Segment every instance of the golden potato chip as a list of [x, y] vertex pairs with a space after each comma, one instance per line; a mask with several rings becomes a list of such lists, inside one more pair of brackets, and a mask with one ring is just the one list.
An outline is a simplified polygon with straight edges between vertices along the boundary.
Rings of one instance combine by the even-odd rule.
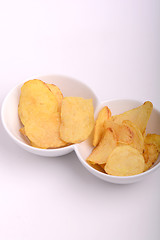
[[123, 124], [119, 124], [111, 120], [107, 120], [106, 122], [105, 120], [104, 127], [105, 129], [109, 128], [113, 129], [116, 135], [118, 143], [121, 144], [119, 143], [126, 144], [131, 144], [133, 141], [133, 133], [130, 128], [130, 127], [127, 126]]
[[23, 127], [19, 129], [20, 133], [24, 136], [29, 144], [34, 147], [41, 148], [37, 146], [37, 145], [30, 141], [25, 132], [25, 127]]
[[152, 144], [145, 144], [144, 152], [143, 154], [145, 162], [145, 171], [149, 169], [154, 163], [157, 159], [158, 157], [158, 155], [159, 153], [157, 148], [156, 145]]
[[20, 133], [24, 136], [26, 136], [25, 130], [23, 126], [22, 128], [19, 129]]
[[147, 124], [148, 121], [152, 111], [153, 107], [152, 103], [148, 101], [147, 100], [144, 104], [138, 107], [131, 110], [125, 112], [119, 115], [112, 116], [111, 119], [117, 123], [121, 123], [125, 120], [129, 120], [135, 124], [140, 130], [142, 134], [143, 134], [146, 128]]
[[42, 148], [56, 148], [64, 146], [68, 145], [67, 144], [67, 143], [60, 139], [60, 135], [59, 131], [60, 125], [60, 113], [58, 112], [56, 112], [49, 115], [44, 115], [40, 117], [35, 121], [28, 121], [25, 126], [25, 133], [33, 145]]
[[146, 130], [145, 130], [142, 135], [144, 139], [146, 136]]
[[94, 111], [93, 106], [92, 99], [86, 99], [79, 97], [66, 97], [62, 99], [61, 112], [61, 116], [60, 135], [61, 139], [65, 141], [65, 142], [74, 143], [78, 143], [83, 141], [87, 139], [93, 129], [94, 125]]
[[160, 152], [160, 135], [154, 134], [147, 134], [144, 140], [146, 144], [155, 144], [156, 145], [159, 152]]
[[94, 148], [92, 152], [87, 159], [87, 161], [91, 162], [91, 164], [102, 164], [106, 163], [107, 159], [109, 155], [112, 151], [117, 145], [117, 140], [116, 136], [114, 132], [111, 128], [107, 128], [98, 145]]
[[52, 113], [57, 111], [58, 109], [58, 103], [56, 98], [49, 88], [48, 88], [46, 84], [40, 80], [36, 79], [32, 80], [30, 80], [24, 83], [21, 89], [21, 93], [19, 102], [18, 111], [19, 116], [21, 121], [24, 125], [29, 121], [34, 118], [36, 118], [35, 119], [44, 114], [52, 114]]
[[93, 142], [93, 146], [97, 146], [97, 145], [99, 142], [101, 138], [104, 131], [104, 126], [103, 126], [105, 121], [109, 119], [111, 117], [111, 113], [110, 109], [106, 106], [102, 108], [99, 113], [95, 124], [94, 131]]
[[143, 172], [144, 170], [145, 165], [143, 155], [139, 153], [140, 152], [136, 149], [132, 147], [125, 145], [123, 146], [118, 146], [112, 151], [107, 160], [107, 162], [104, 168], [104, 169], [108, 174], [116, 176], [129, 176], [139, 174]]
[[144, 139], [142, 134], [138, 127], [133, 123], [132, 122], [128, 120], [124, 120], [123, 123], [123, 125], [128, 127], [132, 133], [133, 134], [132, 137], [132, 141], [129, 145], [137, 149], [141, 154], [143, 153], [144, 145]]
[[55, 85], [53, 84], [47, 84], [47, 85], [52, 92], [55, 96], [57, 100], [58, 104], [58, 110], [59, 112], [61, 108], [62, 98], [63, 100], [63, 95], [59, 88]]
[[89, 161], [86, 162], [93, 168], [101, 172], [105, 173], [103, 165], [105, 164], [102, 165], [100, 164], [93, 164]]

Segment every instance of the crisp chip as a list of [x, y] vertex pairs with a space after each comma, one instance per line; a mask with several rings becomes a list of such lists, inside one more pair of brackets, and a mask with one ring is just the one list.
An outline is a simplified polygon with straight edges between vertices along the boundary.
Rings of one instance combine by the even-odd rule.
[[123, 123], [123, 125], [128, 127], [132, 133], [133, 134], [132, 137], [132, 143], [128, 144], [131, 146], [137, 149], [141, 154], [143, 153], [144, 145], [144, 138], [141, 132], [136, 125], [132, 122], [128, 120], [124, 120]]
[[94, 125], [94, 111], [93, 106], [92, 99], [86, 99], [79, 97], [66, 97], [62, 99], [61, 112], [61, 116], [60, 135], [61, 139], [62, 139], [66, 142], [74, 143], [78, 143], [83, 141], [87, 139], [91, 133], [93, 129]]
[[143, 172], [144, 170], [145, 165], [143, 156], [139, 152], [138, 150], [130, 146], [117, 146], [111, 153], [108, 158], [105, 166], [104, 169], [108, 174], [116, 176], [129, 176], [139, 174]]
[[87, 159], [87, 161], [91, 162], [93, 164], [102, 164], [106, 163], [107, 159], [109, 155], [112, 151], [117, 145], [117, 140], [116, 136], [114, 132], [111, 128], [107, 128], [98, 145], [94, 148], [92, 152]]
[[144, 140], [146, 144], [155, 144], [156, 145], [159, 152], [160, 152], [160, 135], [154, 134], [147, 134]]
[[105, 120], [104, 127], [105, 129], [109, 128], [113, 129], [114, 133], [115, 132], [117, 139], [118, 143], [121, 144], [131, 144], [133, 141], [133, 133], [129, 127], [123, 124], [119, 124], [111, 120], [107, 120], [106, 122]]
[[145, 171], [149, 169], [155, 162], [157, 160], [158, 156], [159, 153], [157, 148], [156, 145], [152, 144], [145, 144], [144, 152], [143, 154], [145, 161]]
[[58, 111], [62, 110], [61, 109], [61, 105], [63, 97], [63, 95], [61, 91], [56, 85], [52, 84], [47, 84], [47, 85], [52, 92], [55, 96], [57, 100], [58, 104]]
[[112, 116], [111, 119], [117, 123], [121, 123], [125, 120], [129, 120], [135, 124], [140, 130], [142, 134], [144, 134], [147, 124], [148, 121], [151, 114], [153, 108], [153, 104], [151, 102], [147, 101], [144, 104], [136, 108], [130, 110], [118, 115]]
[[103, 165], [105, 164], [102, 165], [100, 164], [95, 164], [94, 162], [94, 164], [89, 161], [87, 161], [90, 166], [98, 171], [105, 173]]
[[111, 113], [110, 109], [106, 106], [102, 108], [99, 113], [95, 124], [94, 131], [93, 142], [93, 146], [97, 146], [97, 145], [99, 142], [101, 138], [104, 131], [104, 126], [103, 126], [105, 121], [109, 119], [111, 117]]
[[25, 133], [29, 139], [31, 141], [32, 145], [37, 146], [37, 147], [46, 149], [47, 148], [55, 148], [62, 147], [67, 145], [67, 143], [60, 139], [59, 129], [60, 127], [60, 114], [61, 113], [57, 112], [49, 115], [45, 116], [44, 115], [40, 117], [35, 121], [31, 121], [27, 122], [27, 123], [24, 128], [25, 128]]
[[25, 130], [24, 127], [21, 127], [19, 130], [22, 135], [25, 136], [26, 136]]
[[40, 81], [42, 80], [34, 79], [36, 80], [30, 80], [24, 83], [21, 89], [21, 93], [19, 102], [18, 111], [19, 117], [24, 126], [28, 121], [35, 121], [33, 120], [39, 118], [40, 117], [38, 116], [50, 114], [57, 111], [58, 109], [58, 103], [56, 98], [44, 82]]

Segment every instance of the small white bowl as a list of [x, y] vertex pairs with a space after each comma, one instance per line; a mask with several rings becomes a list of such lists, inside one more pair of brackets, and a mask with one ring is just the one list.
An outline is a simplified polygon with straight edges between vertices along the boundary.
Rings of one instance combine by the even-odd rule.
[[[86, 161], [87, 158], [90, 154], [93, 148], [90, 143], [92, 139], [88, 139], [80, 144], [76, 144], [74, 147], [77, 155], [82, 164], [93, 174], [101, 179], [106, 181], [108, 182], [120, 184], [127, 184], [136, 182], [143, 179], [145, 177], [156, 170], [160, 165], [160, 155], [159, 157], [153, 166], [148, 170], [140, 174], [131, 176], [113, 176], [99, 171], [90, 166]], [[98, 113], [104, 106], [108, 106], [111, 109], [112, 115], [123, 113], [123, 112], [139, 106], [144, 103], [139, 101], [126, 99], [119, 99], [121, 100], [116, 100], [106, 101], [102, 103], [99, 104], [95, 110], [95, 118], [97, 117]], [[160, 112], [154, 108], [153, 110], [150, 118], [147, 125], [147, 133], [153, 133], [160, 134]]]
[[[79, 144], [73, 144], [73, 145], [57, 149], [41, 149], [30, 146], [23, 138], [19, 131], [21, 124], [18, 115], [18, 107], [20, 92], [21, 87], [25, 81], [32, 79], [40, 79], [47, 83], [52, 83], [58, 86], [61, 90], [64, 96], [74, 96], [88, 98], [92, 98], [95, 111], [95, 119], [97, 116], [99, 111], [102, 107], [107, 106], [111, 109], [112, 115], [121, 113], [136, 107], [142, 104], [142, 102], [134, 100], [130, 100], [124, 99], [107, 101], [100, 103], [98, 99], [91, 89], [85, 84], [81, 82], [71, 78], [63, 76], [49, 75], [45, 76], [35, 76], [27, 79], [22, 83], [17, 86], [11, 90], [4, 100], [2, 105], [1, 114], [2, 122], [5, 129], [9, 135], [15, 142], [17, 144], [24, 149], [32, 153], [42, 156], [52, 157], [61, 156], [66, 154], [74, 150], [76, 153], [80, 161], [87, 170], [97, 177], [105, 181], [113, 183], [124, 184], [132, 183], [137, 182], [156, 170], [160, 165], [160, 156], [154, 165], [147, 171], [138, 175], [121, 177], [117, 176], [112, 176], [101, 172], [95, 169], [88, 164], [86, 160], [93, 148], [91, 143], [92, 139], [92, 135], [85, 141]], [[147, 132], [160, 134], [160, 112], [154, 108], [153, 110], [147, 126]]]
[[42, 156], [52, 157], [61, 156], [66, 154], [74, 150], [74, 145], [67, 146], [62, 148], [54, 149], [42, 149], [33, 147], [28, 144], [19, 131], [19, 130], [22, 126], [18, 116], [18, 106], [21, 89], [23, 83], [29, 80], [34, 79], [39, 79], [47, 83], [51, 83], [57, 85], [60, 89], [62, 92], [64, 96], [74, 96], [88, 98], [92, 98], [93, 100], [94, 109], [98, 104], [98, 100], [94, 93], [93, 92], [88, 86], [81, 82], [77, 80], [67, 77], [63, 76], [51, 75], [48, 75], [44, 76], [34, 76], [25, 80], [25, 81], [16, 86], [15, 88], [11, 90], [5, 98], [2, 104], [1, 115], [3, 125], [5, 129], [9, 135], [14, 141], [16, 143], [21, 147], [26, 150], [32, 153]]

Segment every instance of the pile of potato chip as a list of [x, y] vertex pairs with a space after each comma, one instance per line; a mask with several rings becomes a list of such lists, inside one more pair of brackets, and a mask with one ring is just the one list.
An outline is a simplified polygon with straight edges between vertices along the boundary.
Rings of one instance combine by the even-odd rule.
[[111, 175], [120, 176], [128, 176], [141, 173], [149, 169], [154, 164], [158, 157], [160, 150], [160, 135], [154, 134], [146, 134], [146, 129], [153, 107], [152, 103], [148, 101], [138, 107], [118, 115], [112, 116], [110, 109], [106, 106], [101, 109], [98, 115], [96, 122], [94, 122], [94, 111], [92, 99], [86, 99], [79, 97], [63, 97], [63, 94], [57, 86], [53, 84], [48, 84], [38, 79], [34, 79], [26, 82], [22, 85], [18, 108], [18, 115], [23, 126], [20, 130], [21, 134], [27, 138], [31, 146], [44, 149], [64, 147], [75, 143], [79, 143], [87, 139], [93, 130], [93, 150], [87, 159], [87, 161], [91, 166], [100, 171]]
[[23, 126], [20, 130], [23, 136], [27, 138], [32, 146], [45, 149], [52, 148], [57, 148], [66, 146], [74, 143], [78, 143], [86, 140], [91, 133], [93, 129], [94, 125], [94, 111], [93, 106], [92, 99], [86, 99], [79, 97], [63, 97], [63, 94], [57, 86], [53, 84], [48, 84], [38, 79], [33, 79], [35, 80], [30, 80], [24, 83], [22, 87], [19, 101], [18, 112], [19, 117]]
[[87, 161], [91, 166], [100, 171], [106, 173], [110, 175], [119, 176], [129, 176], [138, 174], [143, 172], [147, 170], [154, 164], [158, 157], [160, 150], [160, 135], [154, 134], [146, 134], [146, 129], [147, 123], [150, 117], [153, 107], [151, 102], [147, 101], [142, 105], [138, 107], [131, 110], [125, 112], [119, 115], [111, 116], [111, 111], [107, 106], [103, 107], [100, 111], [97, 118], [94, 129], [93, 144], [94, 148], [93, 150], [87, 159]]

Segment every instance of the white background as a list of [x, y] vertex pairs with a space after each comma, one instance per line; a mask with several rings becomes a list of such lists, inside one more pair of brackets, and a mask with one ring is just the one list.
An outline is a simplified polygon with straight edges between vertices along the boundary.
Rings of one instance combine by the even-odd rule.
[[[30, 0], [26, 1], [14, 0], [0, 0], [0, 99], [1, 103], [10, 89], [30, 76], [38, 74], [61, 74], [76, 78], [89, 85], [96, 93], [100, 100], [107, 100], [113, 98], [126, 98], [137, 99], [142, 101], [149, 100], [153, 102], [154, 106], [160, 110], [160, 0], [84, 0], [78, 1], [66, 0]], [[38, 157], [22, 150], [7, 136], [0, 122], [0, 240], [19, 240], [84, 239], [143, 240], [160, 240], [160, 169], [141, 182], [129, 185], [119, 185], [106, 183], [92, 175], [82, 166], [74, 152], [63, 157], [55, 158]]]

